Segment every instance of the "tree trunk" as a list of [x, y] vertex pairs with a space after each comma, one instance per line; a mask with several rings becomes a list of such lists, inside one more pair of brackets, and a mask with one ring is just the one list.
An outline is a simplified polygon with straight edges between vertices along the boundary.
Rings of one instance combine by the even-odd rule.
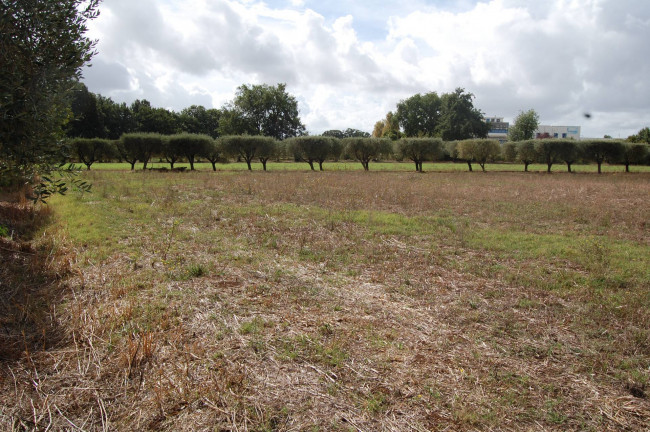
[[212, 163], [213, 172], [214, 170], [216, 173], [216, 161], [214, 161], [210, 163]]
[[251, 160], [250, 159], [246, 159], [247, 166], [249, 171], [252, 171], [251, 162]]
[[267, 161], [266, 159], [262, 160], [261, 161], [261, 162], [263, 166], [263, 171], [266, 171], [267, 169], [267, 165], [266, 167]]
[[420, 170], [419, 162], [418, 160], [414, 160], [415, 165], [416, 169], [416, 172], [419, 172]]
[[479, 163], [480, 166], [483, 172], [485, 172], [485, 162], [481, 163]]
[[313, 162], [312, 160], [309, 160], [308, 163], [312, 171], [315, 171], [314, 167]]
[[188, 161], [190, 164], [190, 168], [192, 171], [195, 170], [194, 165], [194, 156], [188, 156]]
[[601, 174], [602, 173], [601, 169], [602, 161], [597, 161], [598, 167], [598, 174]]
[[524, 162], [525, 168], [525, 170], [523, 171], [528, 172], [528, 167], [530, 163], [528, 162]]
[[628, 173], [630, 172], [629, 167], [630, 164], [629, 163], [625, 163], [625, 170], [626, 168], [625, 172]]
[[134, 169], [135, 165], [135, 163], [138, 161], [133, 161], [135, 162], [129, 162], [131, 165], [131, 170], [133, 171], [135, 168]]
[[567, 162], [567, 166], [569, 174], [570, 173], [572, 173], [572, 171], [571, 167], [572, 163], [571, 162]]
[[473, 172], [472, 164], [471, 161], [467, 161], [468, 166], [469, 170], [469, 172]]
[[552, 163], [547, 163], [547, 173], [551, 173], [551, 171]]
[[323, 161], [319, 161], [319, 169], [320, 171], [324, 171], [323, 168]]

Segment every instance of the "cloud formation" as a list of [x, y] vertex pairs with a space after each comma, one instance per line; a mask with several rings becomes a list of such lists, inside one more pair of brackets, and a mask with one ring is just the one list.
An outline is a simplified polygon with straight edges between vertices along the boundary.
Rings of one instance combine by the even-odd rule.
[[[265, 2], [254, 0], [137, 0], [103, 0], [100, 17], [90, 24], [90, 36], [99, 39], [99, 53], [84, 75], [90, 90], [129, 103], [138, 98], [146, 98], [156, 105], [178, 110], [196, 103], [217, 108], [233, 98], [238, 85], [249, 83], [287, 83], [289, 92], [298, 98], [302, 119], [311, 133], [353, 127], [367, 131], [402, 99], [420, 92], [449, 92], [460, 86], [476, 95], [475, 105], [488, 115], [499, 115], [511, 120], [522, 110], [535, 108], [545, 124], [582, 125], [583, 136], [627, 136], [648, 125], [650, 59], [645, 56], [645, 42], [650, 39], [650, 3], [631, 0], [556, 0], [532, 3], [524, 0], [493, 0], [485, 3], [406, 0], [398, 5], [388, 1], [318, 2], [311, 0], [280, 0]], [[586, 112], [593, 114], [589, 121], [582, 115]]]

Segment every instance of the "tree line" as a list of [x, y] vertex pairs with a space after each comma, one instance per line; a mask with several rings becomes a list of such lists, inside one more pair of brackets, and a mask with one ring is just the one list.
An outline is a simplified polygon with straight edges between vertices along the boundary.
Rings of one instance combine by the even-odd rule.
[[193, 105], [178, 112], [154, 106], [146, 99], [133, 101], [130, 105], [115, 102], [110, 98], [90, 92], [83, 83], [77, 82], [72, 92], [71, 109], [72, 119], [67, 125], [65, 130], [67, 137], [117, 139], [126, 133], [156, 133], [167, 135], [182, 133], [202, 134], [214, 137], [228, 135], [264, 135], [280, 140], [305, 134], [305, 127], [300, 120], [297, 101], [294, 96], [287, 93], [285, 84], [269, 85], [242, 85], [238, 88], [234, 99], [219, 109]]
[[487, 163], [502, 162], [523, 164], [526, 172], [532, 163], [544, 163], [549, 173], [554, 164], [565, 164], [569, 173], [575, 163], [597, 163], [599, 174], [603, 163], [624, 165], [628, 173], [630, 165], [650, 164], [650, 150], [647, 143], [607, 139], [597, 139], [578, 141], [570, 139], [535, 139], [519, 141], [511, 141], [501, 144], [496, 140], [480, 138], [446, 141], [436, 137], [402, 138], [395, 140], [384, 138], [357, 136], [338, 138], [330, 135], [293, 137], [283, 140], [261, 135], [230, 135], [214, 138], [208, 135], [183, 133], [170, 135], [151, 133], [128, 133], [116, 140], [96, 138], [74, 138], [69, 143], [73, 162], [83, 163], [89, 170], [95, 162], [117, 160], [129, 163], [133, 171], [138, 161], [145, 170], [149, 163], [155, 160], [169, 164], [169, 169], [175, 169], [175, 164], [183, 161], [189, 163], [191, 171], [195, 169], [195, 162], [200, 160], [211, 162], [213, 171], [217, 171], [217, 164], [237, 160], [245, 162], [251, 171], [253, 162], [259, 161], [265, 171], [270, 160], [306, 162], [312, 170], [323, 170], [325, 161], [354, 160], [360, 162], [365, 170], [369, 170], [371, 162], [383, 160], [412, 161], [417, 172], [423, 172], [423, 162], [450, 161], [467, 163], [469, 171], [473, 171], [473, 164], [479, 165], [484, 172]]

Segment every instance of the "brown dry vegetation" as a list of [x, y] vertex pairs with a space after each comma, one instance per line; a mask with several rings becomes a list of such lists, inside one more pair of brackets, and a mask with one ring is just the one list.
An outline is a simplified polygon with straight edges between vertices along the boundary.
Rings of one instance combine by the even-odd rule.
[[5, 239], [2, 245], [3, 334], [0, 364], [0, 424], [6, 430], [353, 430], [646, 430], [650, 413], [650, 307], [649, 175], [531, 175], [512, 173], [241, 173], [179, 173], [89, 173], [95, 193], [54, 202], [55, 222], [26, 247]]

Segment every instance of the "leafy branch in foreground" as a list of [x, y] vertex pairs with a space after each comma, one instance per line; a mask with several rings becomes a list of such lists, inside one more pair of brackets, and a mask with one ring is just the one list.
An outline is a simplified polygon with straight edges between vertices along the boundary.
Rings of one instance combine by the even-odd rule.
[[65, 173], [58, 164], [66, 157], [66, 147], [63, 141], [63, 127], [69, 120], [69, 98], [76, 81], [80, 78], [81, 67], [94, 56], [96, 42], [86, 38], [86, 22], [98, 16], [99, 0], [63, 0], [43, 2], [34, 1], [2, 0], [0, 4], [0, 140], [0, 167], [2, 186], [19, 187], [27, 183], [33, 186], [36, 195], [41, 202], [55, 191], [61, 194], [66, 188], [58, 178], [48, 175], [55, 171]]
[[42, 176], [39, 181], [35, 182], [32, 186], [32, 194], [29, 198], [35, 203], [41, 203], [45, 204], [48, 198], [56, 194], [65, 195], [70, 188], [77, 191], [91, 193], [92, 184], [77, 177], [80, 172], [80, 168], [74, 165], [64, 164], [57, 167], [47, 174]]

